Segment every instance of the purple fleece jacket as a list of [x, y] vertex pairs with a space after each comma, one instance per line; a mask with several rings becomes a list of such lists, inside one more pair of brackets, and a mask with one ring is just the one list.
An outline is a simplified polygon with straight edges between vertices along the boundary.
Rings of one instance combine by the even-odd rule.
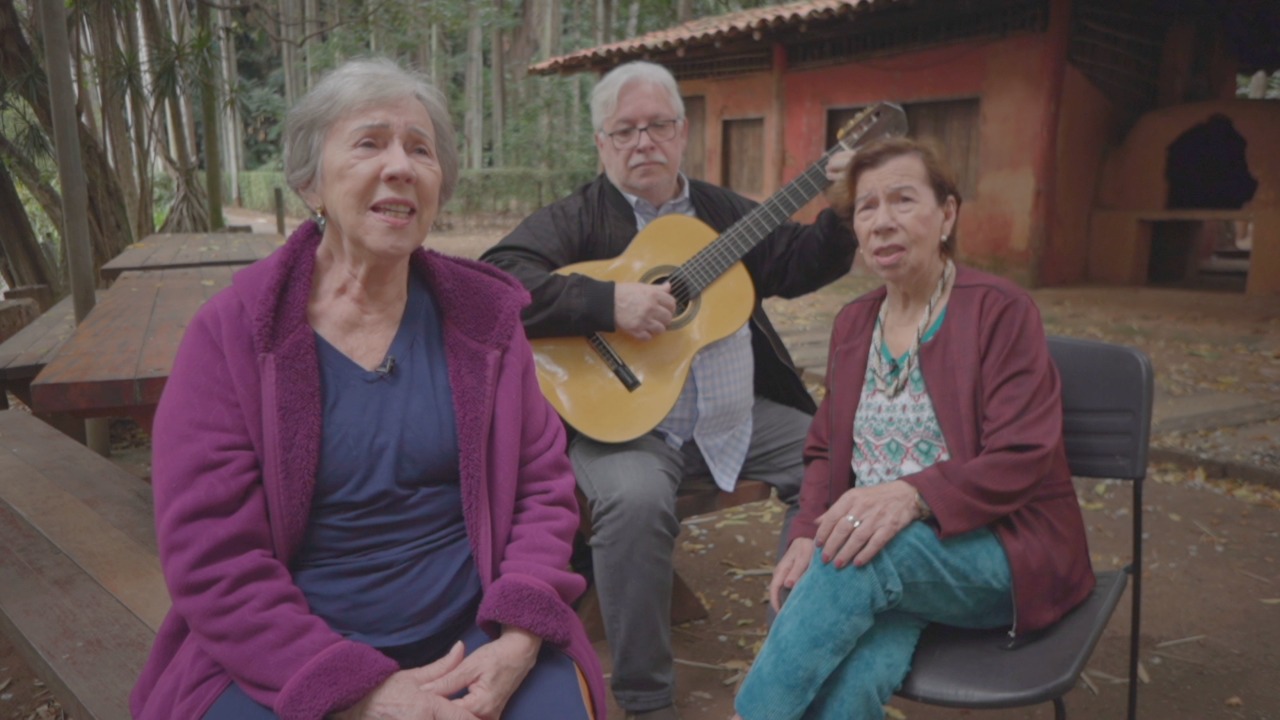
[[[186, 330], [156, 415], [153, 449], [153, 477], [160, 557], [173, 603], [131, 698], [132, 714], [141, 720], [201, 717], [232, 680], [284, 719], [316, 719], [355, 703], [399, 668], [373, 647], [344, 639], [311, 613], [287, 566], [305, 537], [319, 456], [322, 413], [320, 379], [315, 340], [306, 312], [320, 232], [308, 221], [273, 255], [237, 273], [231, 286], [206, 302]], [[459, 440], [459, 467], [465, 523], [484, 588], [477, 621], [493, 636], [506, 624], [529, 630], [568, 653], [587, 677], [597, 718], [606, 715], [600, 663], [569, 603], [584, 591], [585, 581], [567, 569], [578, 516], [562, 423], [541, 395], [519, 316], [528, 296], [515, 280], [488, 265], [418, 250], [409, 262], [431, 287], [440, 309]]]
[[[930, 506], [939, 535], [946, 539], [988, 525], [1001, 542], [1011, 566], [1017, 632], [1046, 628], [1089, 595], [1094, 586], [1083, 520], [1071, 480], [1063, 442], [1060, 380], [1049, 354], [1040, 316], [1031, 296], [1008, 280], [960, 266], [939, 332], [920, 348], [920, 368], [951, 458], [902, 479], [915, 487]], [[849, 303], [835, 319], [827, 370], [827, 392], [812, 425], [805, 450], [806, 470], [799, 501], [800, 509], [790, 529], [790, 539], [815, 536], [819, 516], [855, 483], [851, 467], [853, 423], [861, 395], [873, 329], [886, 290], [882, 287]]]

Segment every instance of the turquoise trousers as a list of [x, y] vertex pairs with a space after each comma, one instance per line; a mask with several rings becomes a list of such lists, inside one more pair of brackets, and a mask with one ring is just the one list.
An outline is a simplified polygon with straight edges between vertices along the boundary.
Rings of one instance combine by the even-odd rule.
[[931, 527], [919, 521], [908, 525], [865, 566], [837, 569], [834, 563], [823, 563], [819, 548], [810, 566], [787, 599], [735, 701], [735, 710], [746, 720], [878, 720], [884, 717], [883, 707], [907, 675], [921, 631], [931, 622], [969, 628], [994, 628], [1013, 624], [1013, 606], [1010, 569], [1002, 547], [991, 531], [985, 528], [942, 541]]

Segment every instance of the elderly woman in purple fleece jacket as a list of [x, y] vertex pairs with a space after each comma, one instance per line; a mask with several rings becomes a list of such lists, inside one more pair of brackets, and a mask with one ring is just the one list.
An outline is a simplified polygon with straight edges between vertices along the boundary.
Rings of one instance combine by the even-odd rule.
[[444, 98], [429, 82], [384, 60], [359, 60], [333, 71], [291, 110], [286, 127], [286, 180], [315, 212], [276, 254], [243, 270], [199, 311], [184, 336], [155, 422], [153, 476], [160, 555], [173, 603], [130, 701], [135, 718], [384, 718], [398, 720], [523, 720], [604, 717], [601, 667], [570, 604], [586, 583], [567, 569], [577, 512], [561, 423], [540, 393], [519, 316], [528, 296], [516, 281], [487, 265], [447, 257], [421, 248], [432, 224], [457, 183], [457, 154]]

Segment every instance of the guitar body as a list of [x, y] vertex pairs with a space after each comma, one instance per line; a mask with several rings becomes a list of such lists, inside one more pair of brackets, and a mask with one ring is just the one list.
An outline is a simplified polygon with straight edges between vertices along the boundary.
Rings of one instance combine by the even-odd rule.
[[700, 349], [737, 331], [749, 318], [755, 302], [755, 288], [740, 259], [801, 207], [831, 184], [823, 169], [837, 151], [854, 149], [860, 141], [906, 134], [906, 117], [900, 105], [882, 102], [865, 109], [839, 131], [839, 141], [819, 160], [764, 202], [746, 214], [720, 235], [699, 220], [681, 214], [658, 217], [636, 236], [623, 254], [608, 260], [577, 263], [556, 270], [560, 275], [579, 274], [606, 281], [660, 284], [672, 277], [673, 293], [681, 304], [666, 332], [644, 343], [622, 333], [592, 333], [584, 337], [543, 338], [531, 341], [541, 390], [564, 420], [584, 435], [602, 442], [617, 443], [635, 439], [656, 427], [673, 407], [687, 379], [693, 358]]
[[[738, 261], [680, 310], [665, 333], [643, 343], [624, 333], [598, 333], [639, 382], [631, 390], [585, 336], [531, 339], [541, 390], [564, 420], [580, 432], [600, 442], [618, 443], [636, 438], [655, 428], [673, 407], [688, 376], [694, 355], [702, 348], [737, 331], [749, 319], [755, 300], [755, 288], [744, 266]], [[634, 238], [624, 253], [612, 259], [571, 264], [556, 271], [560, 274], [580, 274], [606, 281], [660, 284], [691, 257], [717, 239], [717, 233], [699, 220], [685, 215], [666, 215], [653, 221]]]

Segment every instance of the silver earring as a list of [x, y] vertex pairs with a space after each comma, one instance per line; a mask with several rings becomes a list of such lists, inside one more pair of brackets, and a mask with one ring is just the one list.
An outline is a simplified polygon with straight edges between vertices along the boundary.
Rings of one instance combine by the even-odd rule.
[[322, 234], [325, 232], [327, 224], [327, 217], [323, 206], [320, 206], [315, 212], [313, 220], [314, 220], [319, 229]]
[[947, 236], [948, 235], [944, 234], [940, 236], [940, 243], [946, 244], [945, 243], [947, 240]]

